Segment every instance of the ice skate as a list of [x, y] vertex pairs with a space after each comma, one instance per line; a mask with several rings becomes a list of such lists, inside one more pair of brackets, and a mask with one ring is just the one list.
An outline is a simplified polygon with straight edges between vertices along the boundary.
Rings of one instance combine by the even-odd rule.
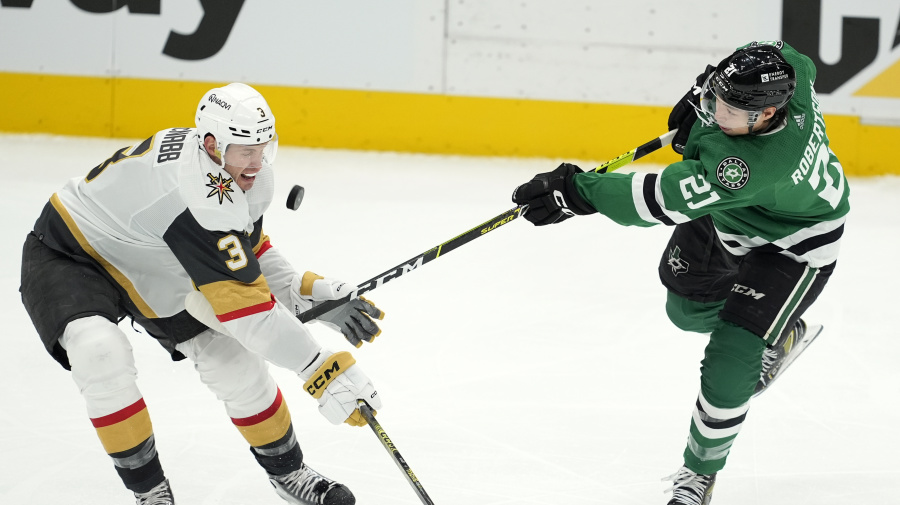
[[774, 348], [766, 348], [762, 360], [762, 369], [759, 380], [755, 388], [754, 397], [759, 395], [765, 390], [779, 377], [783, 374], [788, 367], [822, 331], [822, 325], [815, 325], [808, 327], [802, 319], [798, 319], [784, 343]]
[[168, 479], [167, 479], [146, 493], [135, 493], [136, 505], [174, 505], [174, 498]]
[[277, 494], [287, 502], [293, 505], [355, 505], [355, 498], [347, 487], [321, 475], [303, 463], [301, 468], [288, 474], [277, 476], [269, 475], [270, 481], [275, 488]]
[[708, 475], [698, 474], [683, 466], [675, 473], [663, 479], [663, 481], [672, 481], [674, 485], [663, 492], [672, 491], [673, 495], [666, 505], [709, 505], [714, 487], [716, 477], [715, 473]]

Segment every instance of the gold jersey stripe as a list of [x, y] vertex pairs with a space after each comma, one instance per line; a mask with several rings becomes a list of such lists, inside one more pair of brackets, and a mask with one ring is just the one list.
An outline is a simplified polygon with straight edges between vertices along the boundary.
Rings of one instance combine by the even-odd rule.
[[50, 200], [51, 204], [59, 214], [66, 224], [67, 227], [83, 250], [92, 258], [100, 264], [105, 270], [127, 293], [129, 297], [144, 317], [151, 318], [158, 318], [159, 316], [153, 311], [149, 305], [138, 293], [133, 284], [124, 274], [111, 264], [93, 248], [81, 231], [59, 198], [58, 194], [54, 193]]
[[234, 280], [219, 281], [199, 286], [200, 290], [210, 302], [217, 316], [219, 316], [262, 304], [271, 302], [271, 294], [270, 289], [264, 276], [260, 275], [256, 280], [249, 284]]
[[269, 236], [264, 233], [262, 233], [258, 242], [253, 245], [253, 252], [258, 258], [260, 254], [260, 248], [265, 244], [270, 241]]

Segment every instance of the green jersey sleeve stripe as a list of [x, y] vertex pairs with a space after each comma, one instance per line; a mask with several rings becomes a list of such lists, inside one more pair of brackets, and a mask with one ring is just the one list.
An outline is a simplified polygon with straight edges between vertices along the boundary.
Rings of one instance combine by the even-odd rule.
[[671, 226], [689, 221], [688, 217], [679, 212], [667, 209], [663, 197], [658, 174], [646, 173], [634, 173], [632, 181], [632, 194], [636, 211], [641, 219], [654, 224], [663, 224]]
[[676, 223], [665, 214], [662, 207], [657, 200], [656, 193], [658, 174], [647, 174], [643, 177], [642, 192], [642, 196], [645, 203], [653, 218], [662, 223], [668, 226], [674, 226]]

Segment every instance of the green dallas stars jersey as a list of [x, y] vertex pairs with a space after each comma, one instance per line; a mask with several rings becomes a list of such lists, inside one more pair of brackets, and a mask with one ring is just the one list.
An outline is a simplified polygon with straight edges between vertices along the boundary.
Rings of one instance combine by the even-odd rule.
[[658, 224], [675, 225], [709, 214], [713, 220], [720, 240], [731, 253], [741, 256], [753, 250], [777, 252], [813, 267], [821, 267], [836, 260], [849, 204], [849, 187], [840, 163], [830, 148], [820, 107], [813, 88], [816, 72], [812, 61], [783, 42], [775, 42], [796, 72], [797, 87], [782, 125], [765, 134], [729, 137], [715, 125], [707, 125], [699, 120], [695, 123], [685, 149], [683, 161], [671, 164], [659, 173], [585, 173], [575, 175], [574, 183], [579, 193], [601, 213], [622, 225], [652, 226]]

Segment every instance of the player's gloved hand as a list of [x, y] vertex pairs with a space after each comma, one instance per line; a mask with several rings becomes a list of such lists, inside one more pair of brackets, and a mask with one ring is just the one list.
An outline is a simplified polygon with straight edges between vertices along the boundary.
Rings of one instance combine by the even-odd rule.
[[[358, 348], [362, 346], [363, 340], [370, 343], [382, 332], [373, 319], [383, 319], [384, 313], [371, 302], [362, 297], [353, 299], [337, 308], [319, 316], [316, 320], [335, 330], [340, 331], [351, 344]], [[295, 293], [299, 295], [294, 299], [294, 310], [296, 316], [323, 301], [339, 299], [345, 296], [353, 290], [355, 286], [336, 280], [322, 277], [311, 272], [307, 272], [301, 277], [296, 275], [292, 281], [291, 293], [293, 298]]]
[[523, 217], [537, 226], [559, 223], [575, 215], [585, 215], [597, 212], [591, 205], [578, 194], [573, 182], [573, 175], [584, 172], [574, 164], [564, 163], [552, 171], [538, 174], [528, 182], [517, 187], [512, 196], [513, 202], [520, 205], [527, 204], [528, 207]]
[[356, 363], [354, 358], [347, 352], [334, 353], [322, 348], [316, 359], [298, 375], [305, 381], [304, 389], [319, 402], [319, 412], [334, 425], [346, 423], [352, 426], [363, 426], [367, 423], [358, 409], [357, 399], [364, 399], [374, 411], [381, 408], [382, 404], [380, 398], [371, 381]]
[[710, 74], [715, 71], [715, 67], [707, 65], [706, 70], [697, 77], [695, 83], [692, 87], [685, 95], [673, 108], [668, 118], [668, 128], [670, 131], [677, 128], [678, 130], [673, 139], [671, 145], [674, 151], [679, 154], [683, 154], [686, 143], [693, 125], [697, 119], [697, 110], [700, 106], [700, 98], [701, 88]]

